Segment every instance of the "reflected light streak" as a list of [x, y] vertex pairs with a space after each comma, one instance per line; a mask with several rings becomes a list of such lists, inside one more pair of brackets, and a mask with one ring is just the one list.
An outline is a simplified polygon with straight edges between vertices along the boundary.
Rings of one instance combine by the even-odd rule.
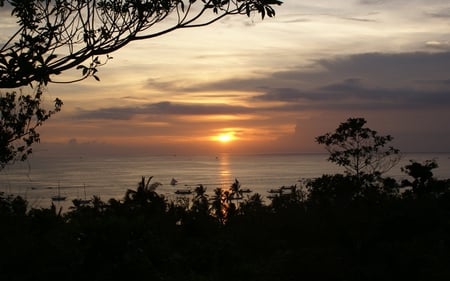
[[228, 185], [231, 180], [231, 175], [229, 154], [224, 153], [216, 157], [216, 158], [219, 162], [219, 173], [220, 181], [222, 188], [226, 189], [230, 187]]

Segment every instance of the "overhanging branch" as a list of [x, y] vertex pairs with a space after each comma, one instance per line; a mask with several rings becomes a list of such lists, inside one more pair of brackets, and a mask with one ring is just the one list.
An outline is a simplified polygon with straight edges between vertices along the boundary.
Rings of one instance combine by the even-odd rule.
[[[200, 27], [210, 25], [227, 16], [242, 14], [249, 16], [254, 12], [271, 17], [275, 14], [272, 6], [283, 4], [277, 0], [115, 0], [99, 0], [95, 1], [75, 0], [64, 0], [56, 1], [44, 0], [10, 1], [13, 8], [12, 14], [18, 18], [19, 25], [18, 30], [0, 49], [0, 88], [13, 88], [37, 82], [46, 84], [52, 82], [52, 77], [65, 71], [79, 66], [86, 61], [90, 60], [89, 66], [84, 66], [81, 77], [73, 81], [79, 81], [90, 76], [101, 64], [95, 63], [97, 56], [109, 54], [136, 40], [143, 40], [161, 36], [179, 29]], [[158, 25], [171, 21], [175, 22], [170, 26], [159, 30]]]

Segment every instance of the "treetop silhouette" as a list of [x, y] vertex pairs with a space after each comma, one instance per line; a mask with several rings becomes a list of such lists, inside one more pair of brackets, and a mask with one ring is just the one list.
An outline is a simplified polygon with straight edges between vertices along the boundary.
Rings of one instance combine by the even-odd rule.
[[328, 160], [336, 164], [345, 168], [348, 173], [353, 174], [359, 177], [364, 174], [368, 174], [379, 175], [388, 171], [399, 162], [400, 158], [399, 150], [393, 147], [388, 145], [393, 139], [391, 135], [381, 136], [376, 131], [364, 126], [368, 122], [363, 118], [348, 118], [347, 121], [340, 124], [334, 133], [327, 133], [316, 138], [317, 143], [325, 145], [325, 149], [330, 153]]

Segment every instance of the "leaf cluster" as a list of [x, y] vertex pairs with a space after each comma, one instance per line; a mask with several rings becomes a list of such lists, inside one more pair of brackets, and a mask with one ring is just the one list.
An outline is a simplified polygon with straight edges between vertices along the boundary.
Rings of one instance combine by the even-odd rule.
[[25, 95], [14, 92], [8, 92], [4, 95], [0, 95], [0, 171], [7, 164], [16, 160], [24, 161], [32, 152], [32, 144], [40, 142], [40, 135], [37, 130], [43, 123], [54, 114], [60, 111], [63, 103], [60, 99], [55, 99], [54, 103], [54, 107], [50, 110], [45, 109], [42, 105], [42, 91], [40, 86], [36, 90], [34, 95]]

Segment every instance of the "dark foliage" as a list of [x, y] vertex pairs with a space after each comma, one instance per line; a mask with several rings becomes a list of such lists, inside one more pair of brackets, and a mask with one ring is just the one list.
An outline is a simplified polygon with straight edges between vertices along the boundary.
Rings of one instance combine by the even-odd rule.
[[37, 129], [50, 117], [61, 110], [62, 101], [57, 98], [54, 102], [54, 107], [49, 110], [43, 108], [42, 101], [42, 90], [39, 86], [33, 95], [25, 95], [12, 92], [4, 94], [0, 93], [0, 171], [7, 164], [11, 163], [17, 160], [24, 161], [32, 152], [32, 145], [40, 141], [40, 135]]
[[363, 118], [349, 118], [347, 121], [340, 124], [334, 133], [328, 133], [316, 138], [316, 142], [324, 145], [330, 155], [328, 160], [346, 169], [348, 173], [359, 176], [366, 174], [375, 175], [382, 174], [390, 169], [397, 164], [400, 159], [399, 150], [393, 147], [388, 145], [393, 139], [391, 135], [381, 136], [375, 131], [364, 126], [368, 122]]
[[170, 202], [154, 191], [156, 184], [142, 179], [136, 190], [129, 190], [122, 201], [111, 199], [107, 203], [95, 197], [88, 205], [78, 205], [66, 213], [61, 213], [56, 208], [27, 210], [27, 202], [19, 197], [0, 195], [0, 214], [2, 250], [0, 254], [0, 280], [136, 280], [144, 278], [150, 280], [374, 280], [450, 280], [450, 181], [434, 179], [429, 173], [435, 165], [419, 164], [428, 168], [427, 173], [413, 174], [414, 166], [407, 166], [405, 170], [422, 188], [411, 188], [404, 192], [394, 179], [367, 178], [363, 180], [351, 175], [326, 175], [308, 182], [306, 191], [295, 186], [285, 188], [284, 192], [265, 203], [259, 193], [241, 198], [239, 204], [229, 194], [240, 194], [237, 180], [230, 190], [216, 189], [210, 201], [204, 187], [198, 186], [190, 204]]

